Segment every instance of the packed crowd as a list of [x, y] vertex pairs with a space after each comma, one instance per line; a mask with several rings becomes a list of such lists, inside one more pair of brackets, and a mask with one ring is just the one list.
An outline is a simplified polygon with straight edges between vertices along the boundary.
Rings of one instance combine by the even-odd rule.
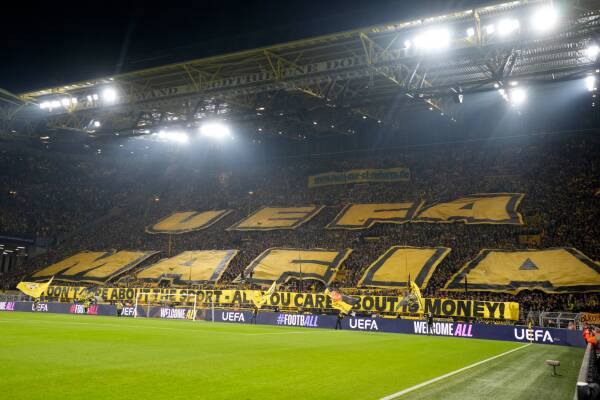
[[[354, 288], [367, 267], [393, 245], [428, 246], [446, 246], [453, 250], [434, 272], [424, 295], [519, 301], [524, 309], [577, 311], [597, 308], [600, 303], [597, 294], [545, 295], [539, 292], [523, 292], [518, 295], [491, 293], [445, 293], [443, 287], [453, 274], [484, 247], [513, 249], [531, 247], [519, 242], [519, 233], [533, 233], [540, 235], [539, 248], [573, 246], [594, 260], [600, 260], [600, 200], [594, 193], [600, 185], [600, 139], [595, 135], [530, 137], [436, 146], [410, 147], [394, 150], [306, 158], [270, 160], [255, 164], [233, 164], [212, 168], [204, 164], [170, 158], [151, 168], [142, 163], [120, 168], [115, 163], [82, 161], [75, 164], [69, 159], [40, 158], [36, 155], [21, 156], [24, 170], [0, 179], [2, 191], [15, 187], [17, 196], [5, 196], [0, 204], [0, 231], [42, 231], [60, 238], [60, 244], [44, 255], [30, 260], [26, 268], [15, 275], [11, 284], [33, 270], [83, 250], [133, 249], [162, 251], [160, 257], [172, 256], [186, 250], [217, 249], [236, 249], [240, 250], [221, 279], [220, 286], [235, 285], [233, 281], [254, 258], [269, 247], [353, 249], [334, 285], [345, 288]], [[446, 201], [470, 194], [514, 192], [527, 194], [519, 208], [526, 222], [526, 226], [443, 224], [380, 224], [363, 231], [325, 230], [326, 226], [348, 202]], [[238, 232], [225, 229], [264, 205], [287, 206], [318, 204], [326, 206], [314, 219], [296, 229], [260, 232]], [[306, 176], [326, 171], [407, 166], [411, 172], [411, 182], [376, 184], [340, 185], [308, 189]], [[149, 235], [144, 229], [174, 211], [224, 209], [235, 210], [220, 222], [205, 230], [178, 235]], [[0, 153], [0, 164], [9, 165], [14, 161], [14, 154]], [[139, 285], [133, 273], [121, 280], [120, 284]], [[321, 290], [319, 283], [306, 282], [302, 289]], [[298, 282], [288, 282], [289, 289], [298, 290]], [[366, 235], [377, 240], [366, 240]]]

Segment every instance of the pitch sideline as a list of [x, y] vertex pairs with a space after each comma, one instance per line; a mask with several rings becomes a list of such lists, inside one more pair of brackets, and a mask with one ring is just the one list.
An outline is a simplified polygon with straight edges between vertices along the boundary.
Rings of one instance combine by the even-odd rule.
[[524, 345], [497, 355], [491, 357], [466, 366], [429, 380], [392, 394], [381, 398], [380, 400], [392, 400], [411, 392], [426, 386], [447, 378], [490, 361], [491, 361], [509, 354], [527, 347], [531, 345], [530, 343]]
[[[213, 333], [221, 335], [226, 334], [248, 336], [275, 335], [304, 334], [317, 334], [339, 332], [335, 330], [315, 329], [310, 329], [303, 327], [283, 327], [286, 328], [300, 328], [306, 330], [296, 330], [285, 332], [269, 332], [251, 333], [229, 332], [217, 331], [204, 324], [213, 324], [209, 321], [199, 321], [198, 325], [189, 328], [185, 328], [154, 326], [146, 326], [145, 329], [191, 332]], [[139, 326], [133, 325], [99, 322], [64, 321], [46, 320], [34, 318], [35, 319], [11, 320], [0, 320], [0, 323], [25, 323], [29, 324], [44, 323], [53, 324], [76, 325], [89, 325], [103, 327], [134, 328], [138, 330]], [[239, 324], [229, 324], [221, 322], [217, 322], [218, 324], [233, 325]], [[199, 326], [207, 327], [209, 329], [199, 329]], [[127, 318], [128, 321], [133, 321], [135, 319]], [[245, 326], [251, 326], [249, 323]], [[147, 318], [142, 319], [147, 321]]]

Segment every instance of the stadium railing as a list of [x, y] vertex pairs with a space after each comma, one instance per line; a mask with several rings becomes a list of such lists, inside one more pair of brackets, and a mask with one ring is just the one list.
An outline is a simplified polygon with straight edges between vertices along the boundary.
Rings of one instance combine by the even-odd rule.
[[594, 400], [600, 398], [600, 379], [598, 365], [598, 359], [595, 348], [592, 344], [588, 344], [585, 351], [577, 382], [576, 392], [574, 399], [577, 400]]
[[4, 301], [6, 302], [13, 301], [11, 302], [22, 301], [26, 301], [30, 298], [29, 297], [21, 294], [13, 295], [15, 294], [0, 294], [0, 301]]
[[539, 326], [544, 327], [568, 328], [570, 322], [579, 326], [580, 317], [580, 313], [566, 312], [539, 312]]

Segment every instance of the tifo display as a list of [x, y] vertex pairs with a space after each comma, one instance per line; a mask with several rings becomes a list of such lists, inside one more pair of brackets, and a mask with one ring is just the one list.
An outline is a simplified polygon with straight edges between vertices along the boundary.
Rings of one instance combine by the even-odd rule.
[[[576, 249], [568, 248], [520, 251], [494, 250], [484, 250], [473, 260], [468, 262], [446, 285], [446, 291], [490, 291], [514, 293], [527, 289], [537, 289], [551, 293], [598, 291], [600, 287], [600, 267]], [[275, 248], [266, 250], [248, 265], [237, 280], [249, 277], [256, 283], [285, 282], [291, 279], [315, 280], [327, 285], [331, 283], [352, 249], [340, 251], [317, 249], [308, 250]], [[407, 288], [408, 278], [412, 276], [420, 288], [424, 289], [439, 264], [452, 250], [447, 248], [426, 248], [395, 246], [384, 253], [370, 266], [366, 269], [357, 286], [371, 287]], [[108, 281], [138, 265], [157, 252], [118, 251], [114, 252], [82, 252], [35, 272], [31, 278], [41, 280], [53, 277], [64, 281], [100, 283]], [[199, 250], [184, 252], [174, 257], [161, 260], [140, 270], [137, 274], [138, 280], [158, 283], [166, 278], [174, 285], [187, 285], [211, 282], [218, 282], [238, 250]]]

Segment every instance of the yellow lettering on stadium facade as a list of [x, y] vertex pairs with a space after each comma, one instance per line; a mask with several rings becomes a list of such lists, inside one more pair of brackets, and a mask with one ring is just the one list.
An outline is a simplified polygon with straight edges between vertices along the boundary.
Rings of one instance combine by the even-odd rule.
[[261, 209], [230, 227], [228, 230], [236, 230], [240, 231], [255, 230], [294, 229], [310, 220], [325, 207], [321, 206], [303, 206], [301, 207], [265, 207]]
[[116, 252], [81, 252], [59, 262], [42, 269], [31, 276], [37, 280], [46, 279], [53, 276], [57, 279], [65, 281], [75, 281], [97, 283], [102, 283], [133, 268], [157, 252], [153, 251], [120, 251]]
[[517, 209], [524, 195], [517, 193], [492, 193], [490, 194], [477, 194], [471, 195], [448, 202], [444, 202], [431, 205], [424, 208], [414, 220], [416, 222], [446, 223], [459, 222], [464, 222], [468, 224], [510, 224], [523, 225], [523, 220], [521, 215]]
[[231, 261], [238, 251], [236, 250], [200, 250], [198, 251], [185, 251], [173, 257], [162, 260], [140, 271], [137, 275], [137, 279], [149, 282], [158, 282], [164, 279], [170, 280], [172, 285], [176, 285], [197, 284], [209, 282], [217, 282]]
[[291, 278], [302, 279], [313, 279], [328, 284], [333, 280], [336, 270], [352, 251], [351, 249], [347, 249], [340, 251], [320, 249], [304, 250], [300, 249], [278, 248], [272, 248], [267, 250], [257, 257], [245, 270], [244, 275], [251, 278], [253, 282], [268, 283], [275, 281], [283, 283]]
[[446, 286], [445, 290], [454, 291], [464, 291], [466, 277], [468, 290], [516, 293], [522, 290], [541, 290], [548, 293], [564, 293], [596, 291], [600, 290], [600, 266], [574, 248], [554, 248], [542, 250], [493, 250], [485, 249], [480, 252], [476, 258], [470, 261], [450, 279]]
[[146, 233], [157, 234], [163, 233], [170, 234], [180, 234], [198, 230], [206, 229], [214, 224], [233, 211], [231, 210], [213, 210], [211, 211], [202, 211], [204, 212], [190, 211], [176, 212], [160, 220], [153, 225], [146, 228]]
[[407, 284], [409, 276], [423, 290], [426, 286], [431, 276], [439, 264], [450, 252], [450, 248], [440, 247], [421, 247], [393, 246], [381, 256], [366, 270], [357, 286], [387, 287], [390, 288], [407, 288]]
[[402, 224], [412, 220], [422, 206], [424, 202], [403, 202], [401, 203], [372, 203], [348, 204], [335, 218], [326, 228], [331, 229], [346, 229], [353, 230], [370, 228], [377, 223], [381, 223]]

